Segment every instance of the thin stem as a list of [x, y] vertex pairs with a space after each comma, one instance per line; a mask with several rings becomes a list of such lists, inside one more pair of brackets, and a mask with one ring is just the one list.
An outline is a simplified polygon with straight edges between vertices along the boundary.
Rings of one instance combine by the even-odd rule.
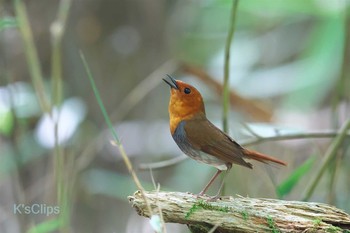
[[[108, 118], [108, 113], [107, 113], [105, 108], [101, 106], [104, 106], [98, 90], [94, 80], [91, 72], [89, 68], [86, 60], [84, 55], [80, 50], [80, 56], [82, 61], [88, 77], [90, 82], [93, 89], [94, 94], [101, 109], [102, 113], [109, 128], [110, 129], [114, 129], [113, 125], [109, 117]], [[120, 144], [120, 141], [118, 136], [115, 130], [111, 130], [113, 137], [118, 145]]]
[[336, 154], [334, 161], [331, 162], [330, 167], [330, 177], [328, 191], [327, 199], [328, 199], [327, 203], [334, 205], [335, 203], [335, 196], [336, 198], [335, 192], [335, 188], [336, 182], [335, 182], [339, 172], [339, 168], [341, 163], [342, 158], [341, 154], [344, 152], [341, 150], [339, 150]]
[[[230, 51], [235, 29], [236, 13], [237, 12], [238, 0], [235, 0], [232, 4], [230, 15], [229, 29], [228, 34], [226, 40], [225, 48], [224, 73], [223, 94], [223, 119], [222, 117], [223, 131], [227, 133], [228, 133], [229, 126], [228, 125], [228, 119], [230, 103], [230, 87], [229, 83], [230, 63]], [[221, 185], [219, 192], [222, 190], [223, 193], [225, 193], [225, 185], [223, 185], [222, 187]], [[224, 184], [224, 176], [220, 179], [222, 180], [222, 184]]]
[[340, 131], [340, 134], [334, 139], [332, 143], [328, 148], [324, 157], [324, 159], [321, 167], [317, 173], [314, 179], [311, 181], [306, 190], [307, 190], [305, 195], [303, 199], [305, 201], [309, 200], [313, 193], [318, 183], [324, 172], [329, 165], [329, 163], [333, 160], [334, 160], [336, 153], [343, 142], [347, 135], [347, 131], [349, 130], [350, 126], [350, 119], [348, 119]]
[[98, 90], [95, 83], [91, 72], [85, 58], [84, 54], [80, 51], [80, 56], [82, 60], [84, 67], [86, 71], [95, 96], [97, 100], [104, 118], [113, 136], [114, 140], [110, 142], [113, 144], [111, 145], [116, 145], [123, 159], [125, 164], [135, 183], [144, 198], [144, 200], [147, 206], [148, 211], [153, 215], [153, 212], [147, 200], [145, 195], [145, 191], [141, 184], [141, 183], [136, 174], [129, 159], [125, 150], [115, 130], [107, 113], [101, 98]]
[[14, 0], [14, 6], [15, 10], [18, 24], [23, 40], [26, 58], [31, 76], [34, 88], [37, 95], [37, 98], [42, 110], [47, 113], [51, 115], [51, 109], [49, 101], [46, 95], [44, 86], [43, 77], [37, 52], [34, 42], [32, 32], [30, 27], [26, 10], [24, 3], [20, 0]]
[[232, 5], [230, 17], [229, 29], [228, 34], [226, 41], [225, 50], [224, 71], [223, 95], [223, 128], [224, 132], [228, 133], [228, 117], [230, 102], [230, 88], [229, 84], [230, 62], [230, 51], [235, 29], [236, 15], [238, 3], [238, 0], [235, 0]]
[[52, 52], [51, 63], [52, 69], [51, 67], [52, 87], [52, 98], [54, 105], [59, 105], [62, 99], [62, 53], [61, 49], [62, 45], [62, 40], [65, 30], [69, 11], [71, 4], [71, 0], [61, 0], [59, 7], [57, 16], [56, 20], [52, 23], [50, 28], [51, 34]]
[[[321, 138], [331, 138], [335, 137], [339, 135], [339, 133], [335, 131], [331, 131], [327, 132], [314, 132], [300, 133], [283, 135], [279, 135], [268, 137], [262, 137], [255, 139], [251, 139], [243, 141], [240, 144], [243, 146], [250, 146], [260, 144], [265, 142], [274, 141], [294, 140], [299, 139]], [[346, 134], [347, 137], [350, 137], [350, 135]]]
[[[350, 70], [348, 65], [350, 61], [350, 13], [349, 15], [345, 9], [344, 12], [344, 46], [342, 64], [340, 75], [336, 87], [334, 91], [332, 102], [332, 118], [331, 118], [334, 122], [335, 127], [337, 127], [338, 126], [340, 117], [339, 118], [340, 112], [339, 110], [340, 102], [344, 100], [345, 100], [348, 104], [350, 99], [348, 89], [349, 91], [350, 81]], [[345, 98], [348, 97], [348, 99]]]
[[258, 138], [263, 138], [255, 132], [255, 131], [250, 128], [250, 126], [243, 122], [241, 123], [244, 128], [251, 134], [255, 137]]
[[[60, 113], [59, 106], [62, 100], [63, 91], [62, 72], [62, 40], [65, 30], [69, 11], [71, 4], [71, 0], [61, 0], [60, 2], [58, 11], [56, 19], [51, 25], [50, 31], [51, 33], [52, 53], [51, 62], [52, 96], [52, 105], [57, 108], [57, 118], [53, 113], [52, 117], [54, 122], [54, 136], [55, 144], [54, 151], [55, 155], [54, 162], [54, 170], [55, 178], [57, 189], [57, 202], [61, 209], [61, 215], [63, 222], [68, 223], [69, 218], [68, 203], [68, 192], [69, 192], [67, 183], [68, 179], [65, 179], [65, 165], [66, 163], [64, 155], [64, 151], [59, 142], [59, 125]], [[61, 232], [67, 232], [67, 228], [65, 227], [60, 228]]]

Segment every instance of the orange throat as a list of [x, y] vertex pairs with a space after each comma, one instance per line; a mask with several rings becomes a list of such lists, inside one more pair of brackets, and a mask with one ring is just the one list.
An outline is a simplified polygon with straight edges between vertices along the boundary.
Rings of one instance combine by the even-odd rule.
[[[186, 120], [190, 120], [198, 118], [205, 118], [205, 109], [204, 105], [203, 100], [199, 92], [193, 87], [187, 84], [177, 80], [177, 88], [172, 88], [168, 110], [170, 119], [170, 130], [172, 135], [173, 135], [177, 127], [180, 122]], [[188, 94], [184, 92], [185, 89], [189, 90]]]
[[176, 129], [180, 122], [188, 120], [199, 119], [201, 119], [206, 118], [204, 109], [194, 111], [193, 112], [194, 108], [188, 109], [191, 111], [175, 111], [176, 108], [173, 107], [173, 105], [169, 105], [169, 109], [170, 125], [170, 131], [172, 135], [173, 135]]

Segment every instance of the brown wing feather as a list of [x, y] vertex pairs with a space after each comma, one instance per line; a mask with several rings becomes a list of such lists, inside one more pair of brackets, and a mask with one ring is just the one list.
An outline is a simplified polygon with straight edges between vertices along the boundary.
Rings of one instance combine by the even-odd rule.
[[208, 154], [212, 155], [225, 162], [230, 164], [234, 163], [240, 165], [250, 168], [253, 166], [242, 158], [245, 157], [244, 150], [241, 146], [205, 118], [203, 119], [199, 119], [187, 120], [185, 126], [184, 126], [187, 138], [195, 149], [200, 150]]

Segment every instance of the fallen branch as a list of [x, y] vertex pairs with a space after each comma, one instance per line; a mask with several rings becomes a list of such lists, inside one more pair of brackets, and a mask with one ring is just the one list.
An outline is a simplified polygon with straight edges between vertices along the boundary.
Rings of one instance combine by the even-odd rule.
[[[250, 198], [238, 196], [236, 197], [227, 196], [214, 202], [208, 202], [208, 198], [204, 197], [198, 198], [194, 195], [189, 193], [173, 192], [153, 192], [146, 191], [145, 195], [152, 209], [156, 210], [160, 207], [165, 222], [179, 223], [188, 225], [192, 232], [207, 232], [215, 226], [216, 228], [213, 232], [217, 233], [240, 232], [345, 232], [350, 233], [350, 215], [332, 206], [326, 204], [310, 202], [290, 201], [278, 200], [274, 199]], [[150, 213], [146, 206], [144, 199], [139, 190], [132, 195], [128, 197], [129, 201], [135, 209], [139, 215], [150, 218]]]

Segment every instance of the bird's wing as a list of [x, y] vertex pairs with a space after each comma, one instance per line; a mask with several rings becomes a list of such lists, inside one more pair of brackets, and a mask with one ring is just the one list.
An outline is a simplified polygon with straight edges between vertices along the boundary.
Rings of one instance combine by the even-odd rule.
[[211, 155], [227, 163], [233, 163], [247, 167], [252, 169], [252, 165], [243, 159], [244, 155], [243, 151], [244, 149], [236, 142], [210, 122], [206, 119], [197, 119], [193, 120], [187, 120], [184, 126], [185, 133], [188, 140], [194, 148], [203, 152]]

